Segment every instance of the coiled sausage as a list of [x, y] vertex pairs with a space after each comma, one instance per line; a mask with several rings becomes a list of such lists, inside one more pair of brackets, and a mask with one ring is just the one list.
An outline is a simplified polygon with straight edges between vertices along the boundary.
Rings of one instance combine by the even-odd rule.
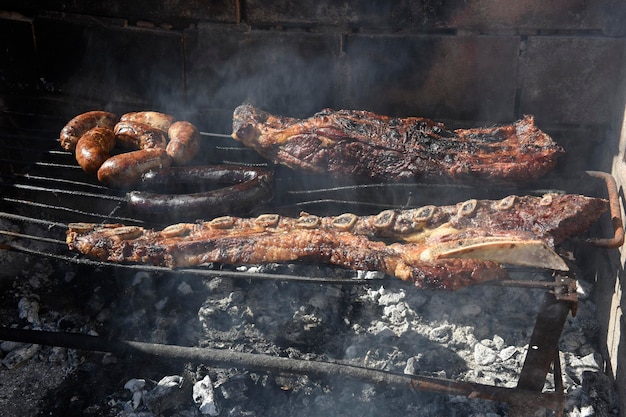
[[71, 151], [75, 150], [77, 143], [81, 136], [89, 130], [95, 127], [106, 127], [112, 130], [116, 122], [117, 116], [112, 113], [104, 111], [90, 111], [76, 116], [67, 123], [60, 132], [59, 140], [63, 149]]
[[121, 115], [120, 121], [129, 122], [135, 122], [145, 124], [158, 129], [162, 130], [163, 132], [167, 132], [171, 124], [174, 122], [175, 118], [170, 115], [158, 112], [152, 111], [142, 111], [138, 112], [132, 112]]
[[166, 133], [159, 129], [142, 123], [129, 121], [120, 121], [115, 125], [114, 130], [119, 146], [130, 149], [139, 149], [160, 148], [165, 149], [167, 145]]

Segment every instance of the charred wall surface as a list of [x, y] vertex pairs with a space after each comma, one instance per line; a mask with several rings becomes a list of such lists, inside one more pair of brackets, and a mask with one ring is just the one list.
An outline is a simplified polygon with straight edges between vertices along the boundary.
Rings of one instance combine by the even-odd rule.
[[0, 1], [0, 28], [2, 35], [0, 92], [9, 93], [47, 92], [68, 98], [105, 102], [120, 101], [152, 106], [224, 111], [223, 124], [230, 120], [230, 110], [248, 98], [274, 112], [303, 117], [323, 107], [366, 108], [395, 115], [415, 115], [443, 119], [470, 121], [509, 121], [526, 113], [535, 114], [539, 124], [619, 127], [622, 115], [621, 73], [624, 59], [624, 4], [609, 0], [594, 2], [573, 1], [549, 2], [530, 1], [410, 2], [302, 2], [264, 1], [197, 1], [123, 2], [110, 0], [102, 2], [68, 2]]
[[[619, 144], [624, 115], [626, 83], [626, 3], [615, 0], [508, 1], [454, 1], [424, 0], [415, 2], [359, 1], [238, 1], [162, 0], [157, 2], [108, 0], [98, 1], [0, 1], [0, 105], [23, 106], [47, 105], [69, 116], [85, 110], [121, 102], [138, 109], [154, 108], [180, 115], [209, 131], [230, 134], [232, 110], [247, 99], [273, 113], [305, 117], [325, 107], [364, 109], [397, 116], [422, 116], [462, 125], [508, 122], [533, 113], [539, 126], [553, 135], [568, 151], [559, 169], [613, 171], [622, 183], [623, 145]], [[626, 399], [625, 348], [620, 342], [623, 323], [620, 315], [623, 259], [617, 252], [588, 260], [597, 265], [597, 279], [606, 299], [599, 313], [607, 348], [607, 362]]]

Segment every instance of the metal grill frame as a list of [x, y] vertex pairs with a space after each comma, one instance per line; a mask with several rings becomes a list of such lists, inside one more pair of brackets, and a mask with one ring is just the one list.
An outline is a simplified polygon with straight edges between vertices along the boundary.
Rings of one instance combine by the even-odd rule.
[[[401, 375], [338, 364], [318, 363], [307, 365], [305, 361], [285, 362], [283, 358], [266, 358], [261, 355], [229, 357], [223, 352], [208, 349], [190, 348], [124, 341], [112, 341], [81, 335], [30, 331], [0, 328], [0, 339], [61, 346], [87, 350], [120, 353], [127, 352], [206, 362], [215, 365], [240, 366], [255, 370], [273, 370], [314, 375], [337, 374], [378, 383], [438, 393], [507, 402], [512, 405], [511, 416], [521, 416], [538, 407], [552, 409], [561, 417], [564, 407], [564, 398], [558, 342], [568, 314], [575, 314], [577, 305], [576, 278], [571, 275], [554, 274], [554, 282], [538, 281], [501, 281], [482, 284], [489, 285], [516, 286], [545, 289], [544, 297], [529, 344], [529, 350], [519, 377], [517, 388], [507, 389], [482, 384], [462, 383], [450, 380]], [[111, 191], [91, 180], [76, 180], [71, 177], [81, 169], [71, 162], [71, 154], [58, 148], [53, 131], [37, 131], [31, 133], [14, 126], [7, 130], [0, 123], [2, 144], [8, 156], [2, 160], [2, 188], [12, 190], [13, 196], [3, 196], [0, 201], [0, 217], [15, 222], [36, 223], [48, 230], [65, 230], [69, 222], [59, 221], [65, 216], [85, 216], [93, 221], [144, 223], [123, 213], [124, 196], [118, 191]], [[35, 236], [0, 229], [0, 235], [12, 241], [0, 244], [0, 249], [59, 259], [66, 262], [102, 267], [125, 268], [172, 273], [182, 273], [207, 277], [216, 276], [250, 279], [272, 279], [284, 281], [362, 285], [377, 281], [370, 279], [314, 278], [296, 275], [265, 274], [194, 268], [172, 271], [165, 268], [140, 265], [120, 265], [87, 259], [61, 250], [38, 251], [17, 242], [39, 241], [59, 248], [66, 242], [45, 235]], [[343, 201], [326, 197], [325, 194], [340, 195], [346, 188], [363, 189], [368, 195], [373, 190], [387, 190], [394, 188], [406, 197], [400, 204], [387, 205], [383, 202], [370, 203], [370, 209], [405, 208], [412, 203], [413, 195], [404, 188], [415, 185], [394, 184], [347, 185], [301, 190], [292, 188], [278, 199], [278, 204], [288, 202], [295, 211], [318, 205], [354, 205], [355, 201]], [[614, 179], [606, 173], [587, 171], [582, 177], [599, 180], [605, 185], [610, 204], [611, 237], [588, 238], [582, 243], [604, 248], [614, 248], [623, 245], [624, 236], [619, 199]], [[47, 193], [52, 200], [68, 202], [74, 198], [94, 199], [112, 203], [113, 210], [101, 213], [29, 199], [36, 193]], [[551, 367], [555, 376], [555, 392], [543, 394], [542, 389]], [[221, 150], [227, 154], [245, 155], [244, 163], [250, 163], [248, 150], [237, 147], [224, 146]], [[56, 212], [51, 220], [18, 213], [25, 207], [27, 211], [38, 210], [44, 213]], [[25, 136], [44, 146], [26, 147], [19, 144]], [[46, 171], [65, 171], [66, 178], [44, 175]], [[467, 192], [484, 191], [471, 187], [450, 186]], [[214, 138], [224, 138], [230, 135], [206, 133], [202, 134]], [[365, 200], [356, 205], [367, 205]]]

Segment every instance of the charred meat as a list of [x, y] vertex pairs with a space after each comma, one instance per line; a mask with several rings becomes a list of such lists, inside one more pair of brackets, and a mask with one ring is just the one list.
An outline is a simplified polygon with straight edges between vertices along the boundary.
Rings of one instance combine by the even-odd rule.
[[82, 224], [71, 224], [67, 234], [68, 247], [91, 257], [107, 261], [144, 263], [174, 268], [196, 266], [213, 262], [231, 264], [252, 264], [276, 262], [305, 261], [326, 263], [356, 270], [377, 270], [410, 282], [421, 288], [455, 289], [487, 280], [505, 278], [507, 274], [500, 264], [509, 263], [538, 266], [555, 269], [568, 269], [563, 260], [552, 250], [554, 243], [585, 231], [608, 207], [605, 200], [574, 195], [548, 195], [543, 197], [508, 197], [502, 200], [472, 200], [452, 206], [431, 206], [410, 210], [386, 211], [374, 216], [355, 216], [349, 213], [333, 217], [320, 217], [304, 213], [298, 218], [283, 217], [276, 214], [266, 214], [253, 218], [222, 217], [204, 222], [175, 224], [158, 231], [135, 226]]
[[442, 259], [436, 262], [421, 259], [420, 255], [426, 247], [418, 244], [390, 245], [346, 232], [338, 232], [320, 229], [297, 228], [282, 232], [276, 229], [249, 230], [231, 233], [218, 223], [209, 222], [202, 225], [184, 224], [171, 226], [161, 231], [154, 231], [135, 226], [76, 224], [70, 225], [68, 241], [71, 248], [95, 258], [116, 262], [135, 262], [174, 268], [194, 266], [215, 262], [229, 264], [256, 264], [278, 262], [302, 261], [331, 264], [356, 270], [376, 270], [414, 283], [420, 288], [445, 289], [456, 289], [484, 281], [507, 277], [506, 271], [497, 262], [474, 259]]
[[454, 180], [471, 182], [483, 180], [504, 183], [519, 183], [537, 179], [554, 168], [563, 149], [546, 134], [536, 127], [532, 116], [527, 116], [513, 124], [494, 127], [450, 130], [442, 123], [419, 117], [396, 118], [365, 111], [326, 109], [306, 119], [300, 119], [274, 115], [246, 103], [235, 109], [233, 117], [233, 138], [267, 158], [290, 168], [342, 177], [347, 176], [364, 180], [403, 181], [426, 179], [443, 181]]

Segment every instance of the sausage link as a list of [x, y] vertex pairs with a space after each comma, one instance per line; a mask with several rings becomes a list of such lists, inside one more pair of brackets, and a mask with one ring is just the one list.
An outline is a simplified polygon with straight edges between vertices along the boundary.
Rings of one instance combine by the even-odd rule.
[[166, 168], [171, 165], [171, 159], [164, 149], [158, 148], [150, 148], [119, 154], [107, 159], [102, 165], [97, 173], [98, 179], [104, 184], [110, 187], [127, 189], [132, 187], [141, 180], [142, 175], [151, 170]]
[[201, 188], [206, 188], [210, 185], [233, 184], [222, 188], [202, 192], [183, 194], [164, 194], [142, 191], [134, 191], [127, 193], [127, 201], [131, 213], [139, 217], [153, 221], [176, 222], [191, 221], [229, 214], [246, 214], [268, 202], [272, 199], [272, 172], [262, 169], [248, 168], [231, 165], [219, 165], [199, 167], [173, 167], [157, 172], [150, 172], [144, 175], [142, 185], [156, 187], [165, 185], [169, 182], [179, 185], [183, 183], [190, 183]]
[[60, 132], [59, 140], [63, 149], [71, 151], [75, 150], [77, 143], [81, 136], [89, 130], [95, 127], [106, 127], [112, 130], [116, 122], [117, 116], [112, 113], [104, 111], [90, 111], [76, 116], [67, 123]]
[[130, 121], [120, 121], [115, 125], [114, 130], [118, 143], [121, 147], [132, 149], [139, 149], [160, 148], [165, 149], [167, 145], [167, 141], [166, 134], [161, 130], [142, 123]]
[[155, 191], [168, 190], [174, 194], [177, 190], [192, 188], [199, 191], [204, 191], [218, 187], [228, 185], [247, 182], [256, 178], [260, 178], [267, 182], [271, 182], [273, 176], [270, 170], [260, 168], [229, 164], [221, 165], [204, 165], [200, 166], [172, 167], [157, 171], [152, 171], [148, 172], [142, 176], [142, 181], [137, 184], [138, 189]]
[[162, 130], [163, 132], [167, 132], [171, 124], [174, 122], [175, 118], [170, 115], [158, 112], [152, 111], [142, 111], [138, 112], [132, 112], [121, 115], [120, 121], [136, 122], [148, 125], [155, 128]]
[[197, 154], [200, 148], [200, 134], [197, 128], [191, 123], [187, 121], [179, 121], [172, 124], [168, 131], [169, 142], [166, 148], [167, 153], [171, 156], [173, 165], [185, 165], [191, 161]]
[[96, 127], [89, 130], [80, 137], [76, 146], [75, 153], [76, 159], [78, 163], [84, 171], [90, 174], [95, 174], [103, 163], [110, 157], [110, 153], [113, 149], [115, 145], [115, 136], [113, 132], [110, 128], [100, 127]]

